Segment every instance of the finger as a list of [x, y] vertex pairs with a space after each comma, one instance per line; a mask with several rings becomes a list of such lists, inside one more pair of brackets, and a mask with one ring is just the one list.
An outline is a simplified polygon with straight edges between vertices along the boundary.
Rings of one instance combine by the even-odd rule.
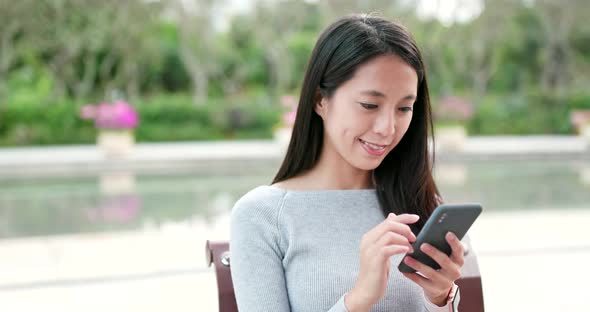
[[389, 246], [385, 246], [380, 249], [380, 255], [382, 259], [387, 259], [392, 256], [398, 254], [406, 253], [410, 250], [407, 246], [397, 245], [387, 245]]
[[443, 282], [448, 279], [432, 268], [424, 264], [409, 256], [406, 256], [403, 261], [406, 264], [418, 272], [419, 272], [426, 278], [434, 282]]
[[401, 223], [406, 224], [412, 224], [418, 221], [420, 217], [418, 215], [414, 214], [404, 214], [396, 215], [392, 213], [388, 214], [388, 218]]
[[404, 236], [400, 234], [393, 232], [387, 232], [382, 236], [376, 244], [378, 248], [388, 245], [398, 245], [407, 246], [412, 253], [413, 249], [408, 239]]
[[442, 269], [449, 268], [453, 265], [454, 265], [450, 258], [446, 254], [439, 250], [435, 247], [427, 243], [425, 243], [420, 246], [420, 250], [429, 256], [438, 263], [441, 268]]
[[429, 244], [425, 243], [420, 246], [420, 250], [429, 256], [438, 263], [441, 268], [438, 272], [439, 273], [446, 277], [446, 279], [454, 281], [460, 277], [460, 266], [452, 261], [447, 255], [433, 246]]
[[388, 245], [396, 245], [411, 246], [410, 242], [407, 237], [395, 232], [387, 232], [381, 236], [375, 245], [379, 246], [380, 247]]
[[416, 237], [413, 233], [408, 225], [416, 222], [420, 219], [418, 215], [408, 214], [402, 214], [397, 216], [391, 212], [388, 217], [372, 231], [368, 233], [367, 242], [375, 242], [388, 231], [392, 231], [403, 235], [407, 237], [411, 242], [415, 241]]
[[400, 234], [408, 238], [412, 242], [416, 240], [416, 237], [408, 225], [395, 221], [394, 217], [389, 217], [382, 222], [370, 231], [363, 235], [363, 243], [366, 245], [370, 245], [376, 243], [385, 233], [390, 232], [395, 232]]
[[445, 237], [450, 246], [452, 251], [451, 256], [451, 261], [455, 262], [461, 268], [464, 264], [464, 249], [463, 245], [454, 233], [450, 232], [448, 232]]

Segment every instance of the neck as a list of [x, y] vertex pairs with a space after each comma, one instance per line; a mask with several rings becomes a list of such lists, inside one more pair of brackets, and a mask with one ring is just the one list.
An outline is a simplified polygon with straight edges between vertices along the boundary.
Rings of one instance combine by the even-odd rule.
[[372, 171], [364, 170], [353, 167], [332, 148], [326, 144], [322, 150], [320, 158], [314, 168], [309, 171], [307, 175], [314, 181], [315, 187], [323, 189], [369, 189], [374, 187], [372, 176]]

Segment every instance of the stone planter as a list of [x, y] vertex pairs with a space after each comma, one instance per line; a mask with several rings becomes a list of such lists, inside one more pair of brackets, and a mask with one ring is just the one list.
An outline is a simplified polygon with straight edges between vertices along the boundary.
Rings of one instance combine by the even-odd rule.
[[99, 148], [107, 158], [124, 158], [128, 156], [132, 151], [135, 144], [135, 140], [134, 135], [132, 129], [100, 129], [98, 135], [97, 140], [97, 144]]
[[443, 126], [435, 129], [435, 140], [437, 149], [443, 151], [449, 151], [458, 152], [464, 149], [465, 142], [467, 138], [467, 132], [464, 126], [457, 125], [455, 126]]

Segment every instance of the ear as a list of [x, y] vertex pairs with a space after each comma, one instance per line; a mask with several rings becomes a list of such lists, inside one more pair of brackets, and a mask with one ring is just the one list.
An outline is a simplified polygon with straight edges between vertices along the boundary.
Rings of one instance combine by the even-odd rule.
[[315, 99], [314, 111], [323, 119], [325, 116], [327, 108], [327, 99], [320, 94], [319, 88], [316, 92]]

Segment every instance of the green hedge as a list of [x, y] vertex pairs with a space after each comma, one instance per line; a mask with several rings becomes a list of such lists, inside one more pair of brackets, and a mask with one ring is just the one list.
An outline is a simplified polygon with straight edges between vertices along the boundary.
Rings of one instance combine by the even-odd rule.
[[[189, 95], [160, 95], [140, 100], [134, 103], [140, 115], [140, 124], [136, 131], [136, 138], [140, 142], [235, 139], [256, 138], [272, 138], [272, 128], [279, 122], [281, 108], [268, 98], [258, 97], [231, 100], [223, 99], [212, 99], [200, 105], [194, 105]], [[0, 146], [11, 146], [61, 144], [87, 144], [95, 142], [96, 131], [91, 121], [80, 119], [78, 111], [83, 104], [60, 100], [59, 104], [30, 104], [8, 105], [0, 111]]]
[[[190, 96], [185, 94], [166, 94], [145, 98], [133, 103], [140, 113], [140, 124], [136, 131], [136, 137], [139, 142], [183, 141], [188, 140], [259, 139], [271, 139], [273, 129], [280, 120], [281, 106], [269, 96], [255, 94], [233, 99], [211, 99], [199, 105], [194, 105]], [[532, 93], [516, 95], [491, 95], [481, 100], [477, 106], [473, 118], [467, 123], [469, 135], [501, 135], [560, 134], [574, 134], [568, 113], [573, 109], [590, 109], [590, 94], [576, 94], [559, 97], [552, 94]], [[81, 119], [78, 114], [80, 108], [83, 104], [67, 100], [52, 102], [52, 100], [38, 101], [23, 101], [17, 105], [14, 101], [7, 105], [0, 104], [0, 146], [14, 146], [64, 144], [90, 144], [95, 142], [96, 132], [91, 121]]]
[[474, 116], [468, 123], [468, 131], [470, 135], [523, 135], [546, 134], [573, 134], [574, 130], [570, 121], [570, 112], [574, 109], [590, 109], [590, 94], [578, 94], [566, 96], [559, 96], [534, 92], [524, 95], [516, 95], [490, 96], [485, 98], [476, 108]]

